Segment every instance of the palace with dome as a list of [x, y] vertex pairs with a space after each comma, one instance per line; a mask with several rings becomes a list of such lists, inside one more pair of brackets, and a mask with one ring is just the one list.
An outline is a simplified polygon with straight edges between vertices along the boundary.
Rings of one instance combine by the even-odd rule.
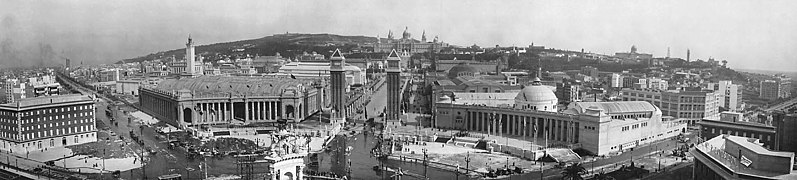
[[408, 32], [408, 28], [406, 27], [400, 39], [394, 39], [392, 31], [389, 31], [388, 34], [387, 39], [383, 41], [381, 38], [377, 37], [377, 43], [373, 44], [374, 52], [390, 53], [393, 49], [399, 52], [406, 52], [411, 54], [431, 52], [440, 52], [441, 49], [449, 46], [449, 44], [438, 40], [437, 35], [431, 42], [427, 41], [425, 30], [423, 33], [420, 40], [413, 39], [411, 33]]
[[637, 146], [676, 136], [685, 130], [686, 124], [676, 121], [671, 117], [663, 116], [659, 108], [647, 102], [641, 101], [599, 102], [574, 102], [567, 105], [561, 104], [554, 93], [555, 88], [541, 83], [539, 75], [531, 80], [530, 84], [519, 83], [515, 86], [489, 79], [494, 78], [464, 64], [449, 69], [446, 80], [438, 80], [434, 82], [436, 103], [432, 106], [434, 115], [433, 124], [436, 128], [477, 132], [493, 135], [501, 135], [522, 138], [538, 139], [538, 142], [546, 141], [550, 145], [573, 147], [579, 147], [598, 155], [602, 155], [630, 149]]

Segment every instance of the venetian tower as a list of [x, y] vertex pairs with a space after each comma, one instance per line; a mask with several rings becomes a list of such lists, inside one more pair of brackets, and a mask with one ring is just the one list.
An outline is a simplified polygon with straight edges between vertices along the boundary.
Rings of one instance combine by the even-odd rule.
[[399, 122], [399, 118], [400, 106], [401, 103], [399, 95], [400, 87], [400, 74], [401, 70], [400, 65], [401, 58], [394, 48], [387, 58], [387, 66], [386, 70], [387, 74], [387, 105], [385, 115], [385, 123], [392, 123]]
[[345, 71], [343, 68], [345, 64], [345, 58], [341, 53], [339, 49], [336, 49], [330, 57], [330, 68], [331, 94], [332, 108], [334, 113], [330, 116], [333, 123], [339, 123], [347, 121], [345, 120], [346, 109], [345, 104], [347, 99], [346, 96], [345, 91], [347, 84], [346, 82]]

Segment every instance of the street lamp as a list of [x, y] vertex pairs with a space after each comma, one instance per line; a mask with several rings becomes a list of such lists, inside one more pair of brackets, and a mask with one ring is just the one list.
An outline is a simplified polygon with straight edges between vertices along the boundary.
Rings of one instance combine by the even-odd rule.
[[465, 158], [466, 166], [466, 175], [469, 174], [469, 163], [471, 160], [469, 151], [468, 151]]

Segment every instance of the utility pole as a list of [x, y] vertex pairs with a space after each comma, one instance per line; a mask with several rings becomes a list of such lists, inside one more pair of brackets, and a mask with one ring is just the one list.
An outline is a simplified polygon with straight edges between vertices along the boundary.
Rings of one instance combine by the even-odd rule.
[[469, 173], [469, 163], [471, 160], [470, 156], [469, 151], [468, 151], [465, 158], [466, 166], [466, 175], [470, 174]]
[[428, 164], [427, 159], [428, 155], [427, 152], [428, 154], [428, 149], [424, 148], [423, 150], [422, 148], [422, 151], [424, 155], [424, 177], [428, 177], [427, 174]]
[[540, 175], [540, 179], [543, 180], [544, 178], [544, 161], [543, 161], [541, 166], [540, 167], [541, 172]]

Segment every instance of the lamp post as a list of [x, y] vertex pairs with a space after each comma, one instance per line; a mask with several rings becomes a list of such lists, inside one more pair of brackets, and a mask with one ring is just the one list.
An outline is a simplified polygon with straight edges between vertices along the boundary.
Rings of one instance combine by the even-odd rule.
[[425, 148], [425, 146], [422, 150], [422, 152], [424, 156], [424, 163], [423, 161], [424, 167], [424, 177], [427, 177], [428, 162], [427, 161], [428, 156], [427, 152], [428, 154], [428, 149]]
[[471, 160], [470, 156], [469, 151], [468, 151], [465, 158], [466, 166], [466, 175], [469, 174], [469, 163]]
[[541, 172], [540, 175], [540, 179], [543, 180], [544, 178], [544, 161], [543, 161], [541, 166], [540, 167]]

